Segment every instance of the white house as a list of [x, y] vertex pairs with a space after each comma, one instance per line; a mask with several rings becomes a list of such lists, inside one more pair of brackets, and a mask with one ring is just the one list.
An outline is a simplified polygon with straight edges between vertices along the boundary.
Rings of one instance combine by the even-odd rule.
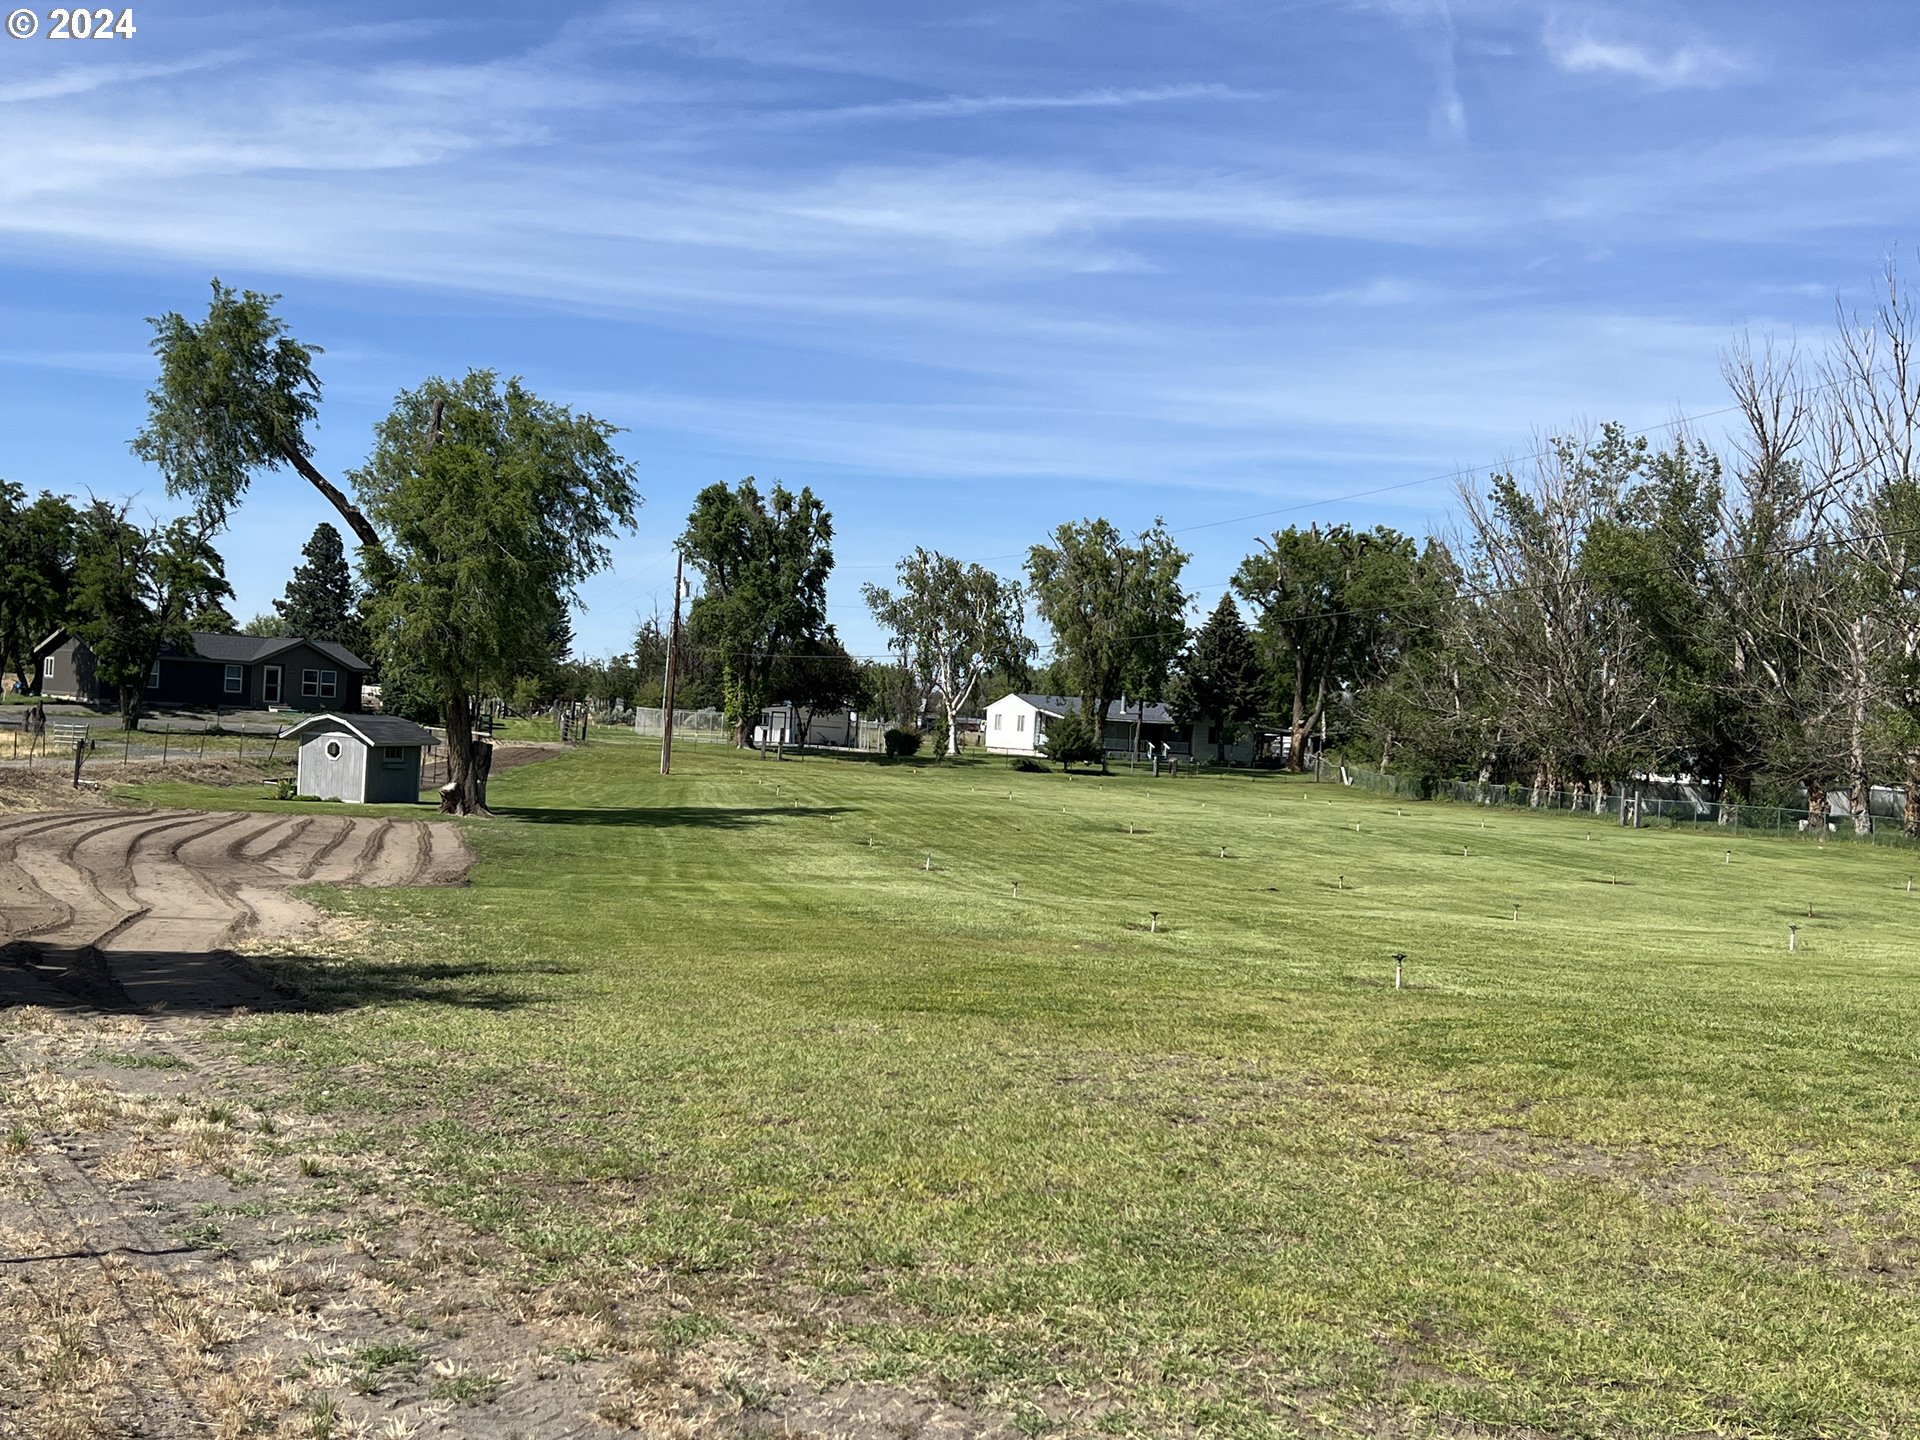
[[297, 791], [299, 796], [359, 803], [417, 803], [420, 796], [423, 748], [437, 743], [433, 733], [403, 717], [359, 714], [348, 716], [322, 714], [280, 731], [282, 738], [299, 738]]
[[[1178, 723], [1165, 705], [1120, 699], [1110, 704], [1103, 731], [1103, 747], [1109, 755], [1124, 755], [1153, 746], [1166, 746], [1173, 756], [1211, 761], [1217, 756], [1210, 723], [1204, 721], [1189, 725]], [[990, 753], [1013, 755], [1040, 755], [1049, 723], [1081, 709], [1081, 701], [1076, 697], [1013, 692], [987, 705], [985, 723], [985, 749]], [[1227, 760], [1235, 765], [1251, 763], [1256, 739], [1250, 732], [1224, 747]]]

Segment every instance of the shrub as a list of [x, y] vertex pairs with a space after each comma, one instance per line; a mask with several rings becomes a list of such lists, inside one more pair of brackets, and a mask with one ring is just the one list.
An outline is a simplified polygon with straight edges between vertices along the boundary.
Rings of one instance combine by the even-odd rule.
[[885, 753], [890, 758], [907, 758], [916, 755], [921, 747], [923, 736], [919, 730], [905, 727], [895, 727], [887, 730], [884, 735]]
[[1102, 747], [1090, 724], [1076, 712], [1061, 718], [1050, 725], [1043, 744], [1043, 753], [1069, 771], [1073, 763], [1095, 763], [1104, 760]]
[[283, 778], [278, 780], [276, 798], [283, 801], [290, 800], [297, 798], [297, 781], [292, 778]]
[[1048, 766], [1031, 757], [1017, 756], [1011, 759], [1011, 768], [1017, 772], [1028, 773], [1051, 773]]

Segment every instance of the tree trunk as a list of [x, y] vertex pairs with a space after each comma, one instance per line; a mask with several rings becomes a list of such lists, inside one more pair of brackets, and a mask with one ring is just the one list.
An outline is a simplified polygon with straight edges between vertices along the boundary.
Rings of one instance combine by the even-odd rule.
[[[291, 445], [282, 444], [282, 453], [298, 472], [323, 495], [347, 523], [362, 546], [377, 551], [384, 551], [378, 533], [363, 513], [351, 503], [345, 495], [315, 468], [307, 458]], [[429, 431], [428, 449], [438, 437], [438, 421]], [[440, 402], [436, 402], [436, 416], [440, 408]]]
[[1905, 790], [1902, 831], [1907, 838], [1920, 838], [1920, 749], [1910, 749], [1906, 756]]
[[1853, 650], [1854, 672], [1848, 731], [1848, 790], [1849, 806], [1856, 835], [1870, 834], [1872, 825], [1870, 808], [1871, 790], [1867, 751], [1868, 687], [1864, 631], [1865, 619], [1855, 618]]
[[959, 753], [958, 730], [958, 715], [956, 706], [949, 698], [946, 706], [948, 714], [947, 758], [957, 758]]
[[1548, 768], [1543, 760], [1536, 763], [1529, 795], [1529, 808], [1540, 808], [1547, 788]]
[[460, 694], [446, 701], [444, 708], [449, 752], [449, 783], [442, 789], [441, 813], [477, 816], [488, 815], [487, 786], [491, 761], [491, 743], [474, 739], [472, 725], [472, 709], [467, 696]]
[[1809, 828], [1824, 833], [1830, 817], [1829, 796], [1825, 777], [1807, 779], [1804, 783], [1807, 802]]

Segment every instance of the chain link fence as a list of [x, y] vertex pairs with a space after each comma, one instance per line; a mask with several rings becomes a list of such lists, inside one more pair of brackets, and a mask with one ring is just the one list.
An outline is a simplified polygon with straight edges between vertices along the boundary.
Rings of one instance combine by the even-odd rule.
[[1865, 832], [1857, 831], [1845, 792], [1833, 792], [1824, 825], [1809, 809], [1723, 802], [1711, 787], [1670, 780], [1639, 780], [1575, 791], [1537, 789], [1525, 784], [1466, 781], [1396, 774], [1346, 764], [1320, 755], [1314, 765], [1315, 778], [1411, 799], [1584, 815], [1630, 826], [1719, 830], [1727, 833], [1810, 834], [1902, 845], [1920, 844], [1903, 833], [1904, 793], [1897, 788], [1875, 787]]
[[[674, 710], [673, 715], [674, 738], [676, 742], [705, 743], [728, 743], [731, 736], [724, 714], [716, 708], [695, 710]], [[664, 732], [665, 709], [655, 707], [644, 707], [634, 710], [633, 729], [635, 734], [644, 738], [660, 739]]]

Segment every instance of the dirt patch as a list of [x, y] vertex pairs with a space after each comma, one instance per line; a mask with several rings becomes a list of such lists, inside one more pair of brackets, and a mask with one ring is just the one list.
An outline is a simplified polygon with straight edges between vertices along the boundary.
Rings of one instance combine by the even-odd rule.
[[0, 818], [0, 960], [0, 1003], [57, 1003], [63, 995], [96, 1004], [183, 1009], [268, 1008], [280, 998], [267, 978], [232, 952], [243, 939], [288, 937], [314, 924], [316, 912], [290, 892], [304, 884], [400, 886], [460, 884], [473, 859], [458, 825], [337, 815], [306, 816], [168, 811], [69, 810]]

